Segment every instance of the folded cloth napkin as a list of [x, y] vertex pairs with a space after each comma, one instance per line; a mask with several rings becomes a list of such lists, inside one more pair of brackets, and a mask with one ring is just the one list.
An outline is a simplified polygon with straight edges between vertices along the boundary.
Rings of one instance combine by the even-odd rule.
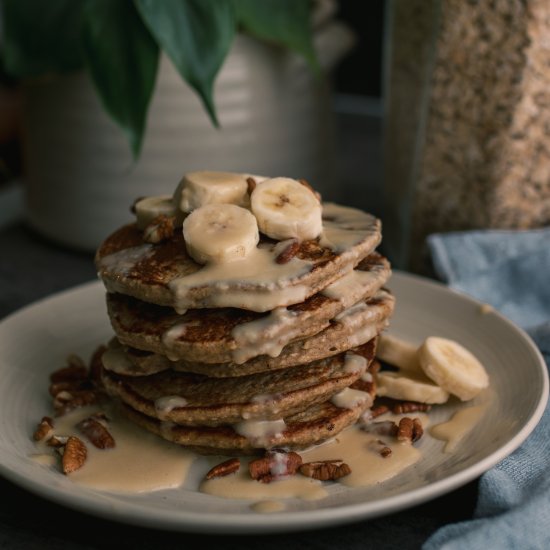
[[[538, 230], [486, 230], [435, 234], [427, 237], [436, 275], [451, 287], [494, 307], [531, 335], [550, 368], [550, 227]], [[478, 500], [473, 519], [443, 527], [426, 541], [423, 550], [450, 549], [550, 549], [550, 405], [548, 405], [540, 422], [524, 443], [512, 454], [480, 477]]]

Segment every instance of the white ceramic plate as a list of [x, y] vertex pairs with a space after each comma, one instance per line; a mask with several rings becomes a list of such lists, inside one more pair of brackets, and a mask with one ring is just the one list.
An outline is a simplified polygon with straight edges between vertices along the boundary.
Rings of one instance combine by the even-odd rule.
[[[480, 475], [518, 447], [532, 431], [542, 415], [548, 396], [548, 375], [542, 356], [527, 335], [496, 312], [488, 312], [478, 303], [439, 284], [411, 275], [394, 273], [389, 285], [398, 301], [391, 327], [391, 333], [418, 342], [428, 335], [446, 336], [460, 341], [478, 356], [490, 373], [493, 396], [485, 416], [453, 454], [442, 452], [442, 442], [426, 436], [419, 443], [424, 453], [424, 460], [379, 487], [350, 489], [336, 483], [330, 486], [329, 497], [316, 502], [288, 501], [284, 512], [269, 514], [252, 512], [249, 501], [217, 498], [195, 491], [198, 480], [190, 479], [187, 488], [139, 495], [108, 494], [79, 486], [55, 471], [28, 458], [35, 450], [30, 436], [37, 422], [49, 409], [51, 402], [47, 392], [49, 373], [62, 365], [68, 353], [73, 352], [88, 357], [96, 346], [107, 341], [112, 335], [105, 308], [103, 286], [95, 282], [58, 294], [21, 310], [0, 323], [0, 473], [17, 484], [48, 499], [82, 511], [122, 522], [173, 530], [215, 533], [268, 533], [325, 527], [377, 516], [409, 507], [455, 489]], [[447, 405], [430, 413], [433, 423], [447, 419], [453, 406]]]

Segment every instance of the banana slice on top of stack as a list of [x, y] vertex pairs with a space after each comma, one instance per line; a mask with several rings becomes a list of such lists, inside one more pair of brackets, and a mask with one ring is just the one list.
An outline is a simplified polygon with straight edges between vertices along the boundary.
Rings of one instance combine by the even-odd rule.
[[432, 404], [445, 403], [452, 394], [462, 401], [470, 401], [489, 385], [489, 377], [484, 367], [477, 357], [457, 341], [437, 336], [429, 336], [418, 346], [385, 332], [379, 339], [377, 356], [381, 361], [399, 369], [398, 371], [381, 371], [377, 374], [378, 386], [378, 395], [403, 400]]
[[272, 178], [244, 173], [200, 171], [185, 174], [172, 196], [145, 197], [134, 204], [135, 221], [118, 229], [103, 242], [96, 253], [97, 271], [107, 290], [107, 311], [115, 334], [104, 355], [102, 376], [107, 393], [121, 402], [131, 420], [166, 439], [204, 453], [251, 453], [273, 448], [299, 449], [320, 443], [359, 420], [372, 405], [376, 389], [374, 378], [376, 342], [380, 333], [388, 326], [396, 301], [384, 286], [392, 272], [388, 261], [375, 250], [382, 239], [380, 221], [362, 210], [320, 201], [321, 197], [306, 181], [285, 177]]

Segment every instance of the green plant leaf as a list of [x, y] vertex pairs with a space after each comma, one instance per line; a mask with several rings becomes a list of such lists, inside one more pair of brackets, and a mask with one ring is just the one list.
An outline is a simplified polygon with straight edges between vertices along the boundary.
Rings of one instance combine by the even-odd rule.
[[311, 25], [311, 0], [233, 0], [238, 22], [240, 26], [250, 34], [264, 40], [278, 44], [288, 48], [303, 56], [317, 74], [319, 70], [319, 65], [313, 43], [313, 37]]
[[82, 14], [86, 1], [62, 0], [50, 0], [46, 3], [42, 0], [0, 0], [1, 20], [3, 24], [2, 53], [2, 61], [5, 72], [14, 77], [29, 77], [52, 73], [66, 72], [80, 68], [82, 63], [80, 39]]
[[229, 0], [135, 0], [143, 19], [159, 44], [172, 61], [182, 77], [199, 95], [213, 123], [218, 127], [218, 122], [213, 97], [213, 86], [215, 78], [222, 65], [231, 45], [236, 29], [236, 25], [233, 7]]
[[105, 109], [126, 133], [135, 159], [139, 154], [145, 127], [148, 106], [154, 88], [158, 63], [158, 46], [140, 18], [132, 0], [88, 0], [83, 22], [83, 47], [85, 59], [92, 78]]

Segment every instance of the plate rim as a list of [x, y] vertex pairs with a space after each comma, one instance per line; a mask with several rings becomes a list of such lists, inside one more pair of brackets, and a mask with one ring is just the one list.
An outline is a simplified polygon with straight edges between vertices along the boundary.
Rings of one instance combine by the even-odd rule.
[[[77, 492], [68, 494], [57, 488], [46, 483], [39, 484], [0, 462], [0, 476], [38, 496], [86, 514], [131, 525], [138, 525], [166, 530], [199, 533], [234, 534], [265, 534], [290, 532], [345, 524], [364, 519], [371, 519], [415, 506], [458, 488], [478, 477], [516, 450], [528, 437], [540, 421], [549, 399], [549, 376], [545, 361], [540, 351], [528, 333], [495, 309], [494, 314], [513, 331], [517, 332], [531, 350], [538, 361], [542, 382], [537, 402], [529, 418], [515, 435], [488, 456], [466, 468], [447, 477], [429, 483], [421, 487], [372, 501], [346, 504], [335, 507], [268, 514], [219, 513], [212, 516], [186, 509], [183, 518], [180, 510], [148, 509], [148, 517], [143, 517], [143, 507], [136, 498], [136, 503], [124, 502], [122, 508], [113, 504], [117, 499], [117, 495], [80, 487]], [[101, 281], [92, 280], [54, 293], [36, 300], [9, 314], [0, 320], [0, 331], [13, 320], [25, 315], [34, 308], [84, 292], [104, 291]], [[477, 306], [483, 303], [464, 292], [451, 288], [444, 283], [415, 274], [393, 269], [392, 276], [442, 292], [449, 292]], [[5, 451], [0, 447], [0, 457]], [[386, 285], [391, 288], [391, 279]]]

